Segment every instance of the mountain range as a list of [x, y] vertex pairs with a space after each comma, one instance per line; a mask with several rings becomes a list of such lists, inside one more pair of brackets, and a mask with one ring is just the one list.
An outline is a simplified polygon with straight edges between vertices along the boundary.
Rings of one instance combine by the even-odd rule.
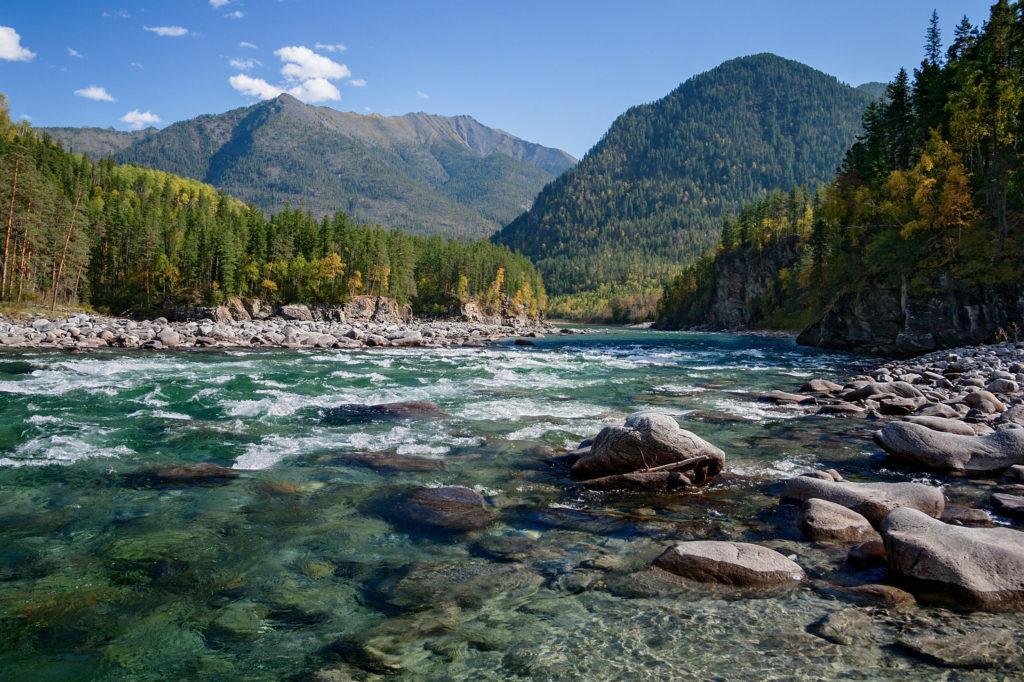
[[279, 212], [287, 202], [321, 216], [341, 209], [358, 220], [415, 233], [467, 237], [488, 236], [526, 209], [543, 186], [577, 162], [570, 154], [519, 139], [501, 130], [487, 127], [468, 116], [447, 117], [416, 113], [393, 117], [357, 114], [303, 104], [287, 93], [252, 106], [175, 123], [165, 128], [126, 132], [93, 128], [40, 128], [69, 150], [159, 169], [206, 182], [244, 201], [271, 212]]
[[611, 284], [635, 290], [647, 288], [700, 256], [718, 242], [723, 215], [736, 211], [741, 204], [778, 189], [830, 181], [844, 153], [860, 131], [863, 110], [879, 93], [874, 83], [856, 89], [806, 65], [767, 53], [732, 60], [690, 79], [658, 101], [633, 107], [617, 118], [602, 139], [577, 164], [544, 188], [531, 207], [492, 239], [525, 253], [539, 266], [550, 294], [566, 294], [588, 291]]

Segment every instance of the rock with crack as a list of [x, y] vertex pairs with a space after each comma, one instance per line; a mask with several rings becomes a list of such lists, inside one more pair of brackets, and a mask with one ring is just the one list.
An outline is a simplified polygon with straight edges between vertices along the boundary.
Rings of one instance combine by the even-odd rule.
[[[629, 416], [623, 426], [606, 426], [594, 439], [589, 452], [581, 457], [571, 468], [570, 475], [575, 480], [587, 480], [622, 474], [671, 470], [683, 475], [695, 485], [705, 484], [724, 468], [725, 456], [723, 451], [687, 430], [681, 429], [673, 417], [653, 412], [638, 412]], [[688, 462], [686, 466], [673, 467], [680, 462]]]

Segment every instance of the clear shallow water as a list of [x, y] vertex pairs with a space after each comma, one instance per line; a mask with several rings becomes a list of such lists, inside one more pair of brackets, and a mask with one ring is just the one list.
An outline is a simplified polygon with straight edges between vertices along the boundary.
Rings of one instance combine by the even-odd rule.
[[[845, 550], [805, 544], [794, 529], [792, 510], [777, 508], [779, 480], [806, 469], [835, 466], [852, 478], [907, 478], [882, 467], [867, 436], [870, 423], [818, 418], [757, 404], [751, 392], [796, 388], [809, 377], [842, 378], [869, 360], [797, 347], [791, 341], [703, 334], [619, 331], [544, 340], [532, 348], [296, 352], [0, 354], [0, 679], [300, 678], [319, 669], [340, 669], [357, 678], [376, 672], [432, 679], [587, 679], [898, 677], [936, 672], [889, 645], [922, 614], [955, 629], [972, 620], [935, 608], [908, 614], [874, 613], [866, 641], [842, 648], [807, 633], [807, 625], [846, 604], [807, 588], [756, 598], [660, 581], [643, 571], [672, 540], [727, 539], [759, 541], [796, 557], [812, 576], [844, 584], [864, 581], [840, 568]], [[543, 461], [639, 408], [666, 412], [728, 453], [727, 473], [713, 489], [671, 497], [583, 496], [568, 489], [565, 471]], [[426, 534], [393, 521], [390, 501], [422, 485], [465, 485], [483, 493], [501, 520], [484, 531], [448, 536]], [[347, 423], [324, 419], [325, 411], [342, 404], [433, 400], [448, 416]], [[202, 460], [246, 470], [230, 482], [169, 485], [152, 475], [158, 469]], [[427, 458], [438, 464], [415, 470], [376, 470], [344, 460], [344, 453], [379, 452]], [[986, 616], [986, 623], [1020, 630], [1015, 616]]]

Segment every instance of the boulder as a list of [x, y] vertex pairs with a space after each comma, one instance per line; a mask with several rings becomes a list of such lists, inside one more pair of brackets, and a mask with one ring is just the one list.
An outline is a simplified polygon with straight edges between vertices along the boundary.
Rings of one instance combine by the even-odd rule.
[[693, 459], [693, 465], [677, 469], [695, 484], [703, 484], [719, 473], [725, 465], [725, 455], [723, 451], [692, 433], [682, 429], [672, 417], [654, 412], [637, 412], [627, 418], [623, 426], [607, 426], [596, 436], [588, 454], [580, 458], [571, 468], [570, 475], [574, 480], [586, 480], [610, 475], [636, 472]]
[[232, 319], [236, 321], [251, 321], [252, 318], [250, 314], [247, 310], [242, 300], [238, 297], [231, 297], [225, 302], [224, 307], [226, 307], [229, 312]]
[[768, 587], [796, 585], [807, 577], [800, 566], [776, 551], [758, 545], [747, 543], [716, 541], [690, 541], [677, 544], [669, 548], [653, 562], [655, 567], [694, 581], [742, 587]]
[[376, 303], [374, 298], [369, 296], [356, 296], [344, 305], [344, 312], [347, 319], [353, 321], [369, 321], [373, 316], [376, 309]]
[[392, 512], [393, 519], [402, 524], [426, 527], [434, 530], [461, 531], [480, 529], [490, 525], [496, 521], [498, 515], [484, 507], [484, 499], [471, 489], [459, 486], [449, 486], [434, 488], [423, 488], [413, 491], [396, 504]]
[[831, 612], [807, 628], [810, 632], [830, 642], [841, 645], [849, 645], [859, 641], [864, 642], [869, 640], [868, 632], [871, 622], [866, 613], [860, 609], [848, 607], [835, 612]]
[[936, 431], [961, 435], [971, 436], [975, 436], [975, 430], [968, 424], [957, 419], [946, 418], [931, 416], [907, 416], [901, 421], [921, 425]]
[[280, 306], [279, 311], [280, 316], [286, 319], [300, 321], [313, 321], [312, 313], [308, 307], [302, 304], [288, 304]]
[[812, 498], [805, 501], [801, 507], [797, 522], [798, 527], [805, 536], [814, 541], [861, 542], [878, 536], [866, 518], [844, 506], [816, 498]]
[[180, 334], [169, 328], [165, 328], [156, 337], [165, 348], [172, 349], [176, 349], [180, 343]]
[[823, 393], [833, 393], [842, 390], [843, 386], [827, 380], [819, 379], [814, 379], [803, 384], [800, 389], [802, 392]]
[[949, 405], [941, 403], [930, 403], [925, 405], [916, 411], [915, 415], [921, 417], [934, 417], [952, 419], [959, 419], [962, 415], [955, 409]]
[[889, 513], [880, 525], [891, 577], [899, 580], [916, 596], [966, 608], [989, 610], [1014, 610], [1024, 607], [1024, 533], [1006, 528], [967, 528], [946, 524], [914, 509], [898, 508]]
[[915, 386], [905, 382], [897, 381], [880, 383], [872, 382], [847, 394], [843, 398], [848, 401], [855, 402], [872, 398], [876, 399], [883, 396], [889, 396], [907, 398], [920, 398], [923, 394]]
[[848, 508], [867, 518], [876, 527], [886, 515], [897, 507], [911, 507], [936, 518], [941, 515], [944, 507], [944, 496], [938, 488], [918, 483], [871, 483], [833, 482], [801, 476], [787, 480], [782, 493], [783, 500], [794, 500], [802, 502], [812, 498], [819, 498]]
[[843, 402], [833, 404], [825, 405], [817, 410], [817, 414], [841, 416], [848, 416], [852, 417], [864, 415], [865, 409], [851, 403]]
[[884, 546], [880, 539], [862, 543], [851, 548], [848, 553], [846, 561], [850, 568], [860, 571], [872, 570], [878, 568], [886, 566], [887, 562]]
[[[997, 412], [1002, 413], [1007, 410], [1006, 406], [992, 393], [986, 390], [979, 390], [967, 394], [964, 402], [971, 407], [981, 409], [986, 412], [991, 413]], [[991, 406], [991, 410], [987, 406], [982, 407], [983, 403], [987, 403]]]
[[1001, 514], [1017, 520], [1024, 520], [1024, 497], [1018, 495], [1014, 495], [1003, 493], [992, 493], [991, 498], [993, 505]]
[[1024, 463], [1024, 429], [1007, 429], [983, 436], [972, 436], [941, 432], [919, 424], [901, 421], [892, 422], [873, 434], [874, 441], [892, 457], [929, 469], [967, 474], [997, 475], [1013, 465]]

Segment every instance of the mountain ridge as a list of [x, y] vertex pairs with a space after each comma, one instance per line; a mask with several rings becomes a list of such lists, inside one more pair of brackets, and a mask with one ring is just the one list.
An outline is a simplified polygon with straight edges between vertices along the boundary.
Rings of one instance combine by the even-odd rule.
[[416, 233], [472, 237], [487, 236], [527, 207], [543, 185], [576, 161], [563, 151], [536, 144], [482, 124], [469, 116], [445, 117], [418, 112], [392, 117], [359, 114], [303, 104], [285, 93], [275, 98], [219, 114], [206, 114], [156, 130], [120, 132], [99, 129], [49, 128], [39, 129], [75, 151], [164, 170], [206, 182], [265, 210], [280, 211], [287, 202], [321, 216], [341, 209], [363, 220]]

